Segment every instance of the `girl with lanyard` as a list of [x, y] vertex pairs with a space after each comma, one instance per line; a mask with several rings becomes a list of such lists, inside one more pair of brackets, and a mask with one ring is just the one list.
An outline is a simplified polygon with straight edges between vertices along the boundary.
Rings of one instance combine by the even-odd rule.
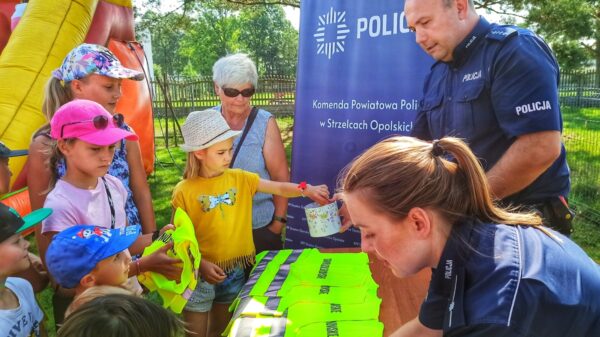
[[[53, 188], [49, 193], [44, 204], [54, 209], [53, 214], [42, 223], [42, 232], [49, 240], [58, 232], [78, 224], [86, 224], [109, 228], [118, 228], [127, 226], [125, 207], [127, 193], [121, 181], [107, 173], [115, 151], [115, 144], [123, 139], [136, 140], [136, 135], [118, 127], [112, 115], [96, 102], [85, 100], [74, 100], [60, 107], [52, 118], [50, 135], [56, 142], [56, 147], [52, 157], [53, 161], [65, 160], [66, 168], [64, 176], [56, 181], [51, 181]], [[166, 252], [173, 244], [165, 246], [152, 255], [137, 260], [130, 263], [130, 277], [145, 271], [155, 271], [174, 280], [179, 276], [181, 269], [172, 265], [181, 261], [166, 256]], [[55, 305], [55, 321], [60, 322], [65, 309], [72, 299], [73, 292], [63, 289], [56, 289], [55, 296], [62, 297], [61, 305]], [[159, 233], [153, 234], [142, 234], [130, 248], [131, 253], [140, 254]], [[162, 231], [174, 227], [171, 225], [163, 227]], [[140, 289], [138, 284], [133, 287]]]

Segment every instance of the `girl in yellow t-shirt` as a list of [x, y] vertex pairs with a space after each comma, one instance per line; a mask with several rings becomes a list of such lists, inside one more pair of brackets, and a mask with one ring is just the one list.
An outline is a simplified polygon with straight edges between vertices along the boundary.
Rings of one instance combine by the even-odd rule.
[[229, 169], [233, 151], [233, 139], [242, 131], [232, 131], [218, 110], [209, 110], [190, 112], [182, 129], [184, 144], [180, 147], [187, 153], [187, 160], [182, 182], [178, 183], [173, 192], [172, 205], [175, 209], [179, 207], [186, 211], [193, 222], [202, 258], [200, 268], [202, 278], [182, 313], [191, 336], [219, 336], [225, 328], [230, 317], [228, 308], [242, 288], [244, 281], [244, 267], [253, 263], [255, 251], [252, 238], [252, 199], [255, 193], [260, 192], [283, 196], [287, 198], [305, 196], [321, 204], [329, 203], [329, 191], [326, 185], [313, 186], [304, 182], [299, 184], [278, 182], [262, 179], [257, 174], [238, 169]]

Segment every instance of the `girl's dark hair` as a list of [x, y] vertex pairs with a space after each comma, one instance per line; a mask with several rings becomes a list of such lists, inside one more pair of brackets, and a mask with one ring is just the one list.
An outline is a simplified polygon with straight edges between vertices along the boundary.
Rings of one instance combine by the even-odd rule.
[[521, 213], [497, 206], [493, 201], [487, 179], [480, 163], [465, 143], [457, 138], [447, 137], [430, 143], [413, 138], [396, 136], [384, 140], [376, 144], [355, 159], [345, 170], [339, 184], [343, 192], [360, 192], [374, 209], [388, 215], [392, 219], [403, 219], [413, 207], [431, 207], [438, 210], [451, 224], [464, 217], [475, 218], [485, 222], [513, 225], [522, 225], [541, 226], [541, 218], [534, 213]]
[[62, 327], [58, 330], [57, 337], [173, 337], [181, 335], [184, 330], [184, 324], [173, 313], [152, 302], [132, 295], [112, 294], [97, 298], [81, 306], [66, 319]]

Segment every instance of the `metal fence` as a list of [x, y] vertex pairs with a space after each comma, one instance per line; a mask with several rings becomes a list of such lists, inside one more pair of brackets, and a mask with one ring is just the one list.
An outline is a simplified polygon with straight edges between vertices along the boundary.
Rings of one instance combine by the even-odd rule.
[[561, 73], [560, 90], [560, 94], [561, 104], [569, 106], [580, 107], [578, 108], [592, 107], [596, 108], [600, 107], [600, 80], [596, 71], [581, 71], [577, 72], [565, 72]]
[[[153, 109], [156, 117], [163, 117], [168, 113], [178, 117], [185, 117], [191, 111], [206, 109], [218, 105], [220, 101], [216, 95], [212, 78], [207, 77], [199, 78], [170, 78], [164, 79], [158, 78], [152, 82], [153, 94]], [[253, 104], [262, 108], [266, 108], [271, 112], [278, 115], [293, 115], [295, 100], [295, 78], [290, 76], [272, 75], [267, 75], [260, 78], [257, 90], [252, 99]]]
[[578, 209], [580, 214], [596, 224], [600, 224], [600, 84], [597, 73], [593, 71], [562, 73], [559, 91], [564, 125], [563, 138], [567, 152], [567, 158], [571, 171], [572, 186], [570, 198], [573, 203]]
[[[572, 190], [570, 199], [582, 214], [594, 223], [600, 224], [600, 81], [595, 71], [588, 72], [562, 73], [559, 91], [564, 123], [563, 135], [572, 174]], [[154, 96], [153, 106], [155, 115], [159, 117], [167, 116], [183, 118], [191, 111], [209, 108], [220, 104], [211, 78], [170, 78], [165, 80], [159, 79], [153, 82]], [[294, 111], [295, 97], [295, 77], [268, 75], [260, 78], [257, 92], [252, 100], [254, 105], [265, 108], [276, 115], [292, 115]]]

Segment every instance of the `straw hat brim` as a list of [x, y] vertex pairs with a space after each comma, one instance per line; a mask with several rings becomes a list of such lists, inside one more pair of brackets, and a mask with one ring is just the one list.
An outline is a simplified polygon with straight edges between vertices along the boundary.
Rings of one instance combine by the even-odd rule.
[[230, 130], [217, 137], [206, 144], [200, 145], [184, 144], [180, 145], [181, 150], [185, 152], [192, 152], [204, 149], [209, 147], [215, 144], [225, 140], [231, 138], [239, 136], [242, 132], [241, 130], [238, 131]]

